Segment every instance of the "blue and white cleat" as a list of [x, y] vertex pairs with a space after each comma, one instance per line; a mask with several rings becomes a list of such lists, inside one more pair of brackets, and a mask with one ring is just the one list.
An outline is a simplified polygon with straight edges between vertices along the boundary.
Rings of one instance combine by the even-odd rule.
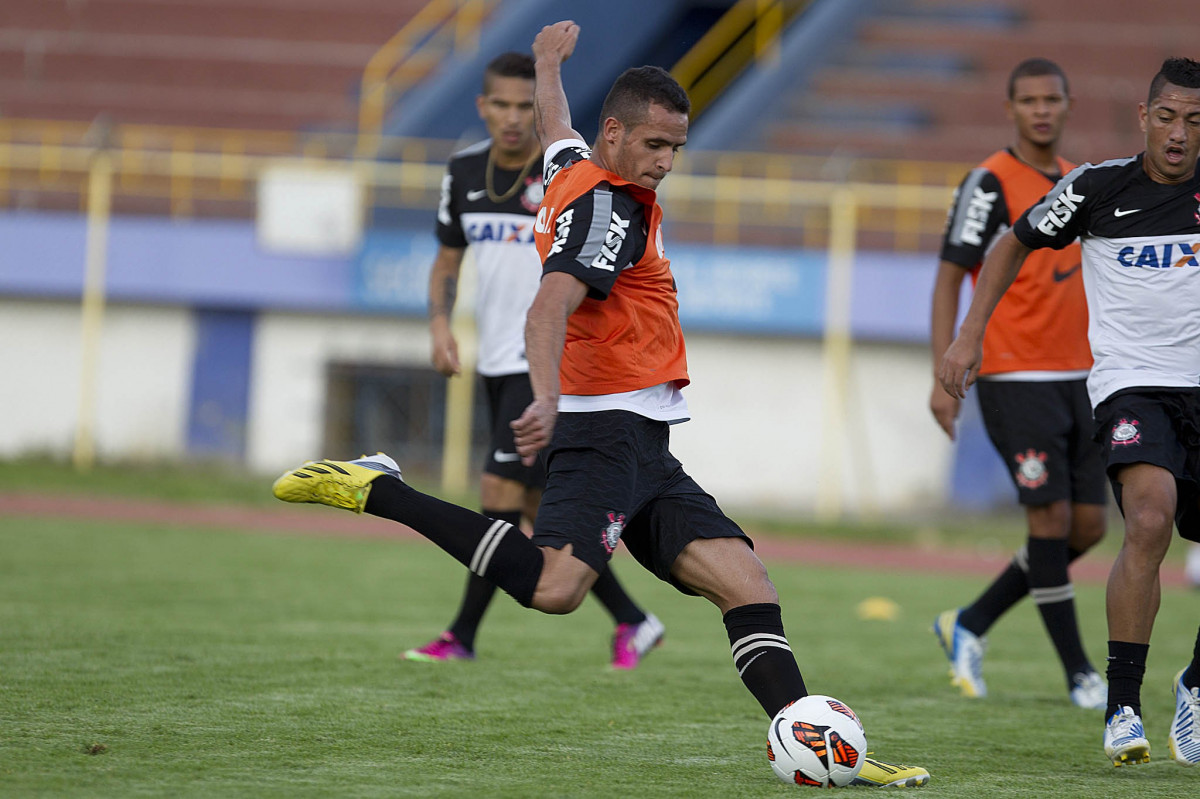
[[1123, 706], [1107, 721], [1103, 737], [1105, 753], [1116, 768], [1126, 764], [1148, 763], [1150, 759], [1150, 745], [1144, 734], [1144, 727], [1140, 716], [1133, 711], [1132, 707]]
[[378, 452], [372, 456], [364, 455], [348, 462], [379, 471], [397, 479], [403, 479], [400, 468], [394, 459], [382, 452]]
[[1200, 763], [1200, 688], [1187, 688], [1182, 681], [1183, 670], [1175, 676], [1173, 687], [1175, 699], [1175, 711], [1168, 740], [1171, 756], [1177, 762], [1185, 766], [1191, 766]]
[[1086, 709], [1103, 711], [1107, 707], [1108, 687], [1103, 678], [1095, 670], [1081, 672], [1073, 676], [1070, 692], [1070, 699], [1074, 705]]
[[959, 687], [964, 697], [981, 698], [987, 696], [987, 689], [982, 674], [982, 661], [986, 648], [986, 637], [977, 636], [958, 623], [960, 612], [959, 608], [942, 612], [934, 621], [932, 628], [950, 663], [951, 684]]

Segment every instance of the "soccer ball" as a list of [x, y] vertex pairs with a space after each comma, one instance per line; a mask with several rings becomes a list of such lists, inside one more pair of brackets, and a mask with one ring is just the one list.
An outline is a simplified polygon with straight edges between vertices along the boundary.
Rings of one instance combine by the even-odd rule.
[[783, 782], [820, 787], [840, 787], [848, 785], [861, 771], [867, 745], [862, 725], [855, 713], [843, 702], [825, 695], [810, 695], [788, 704], [772, 719], [768, 731], [767, 755], [773, 770]]

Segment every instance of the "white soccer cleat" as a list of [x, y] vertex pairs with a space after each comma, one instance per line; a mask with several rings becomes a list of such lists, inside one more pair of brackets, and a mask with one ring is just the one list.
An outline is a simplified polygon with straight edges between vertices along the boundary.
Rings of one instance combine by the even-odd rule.
[[1073, 685], [1070, 691], [1070, 698], [1073, 704], [1084, 709], [1103, 710], [1107, 707], [1108, 686], [1102, 677], [1095, 671], [1077, 673], [1073, 678]]
[[987, 696], [987, 689], [982, 674], [982, 661], [986, 648], [986, 637], [977, 636], [958, 623], [960, 610], [954, 609], [940, 613], [933, 623], [933, 631], [937, 637], [950, 663], [951, 684], [959, 687], [964, 697], [981, 698]]
[[348, 462], [356, 464], [385, 473], [397, 479], [403, 479], [400, 468], [394, 459], [382, 452], [378, 452], [372, 456], [364, 455]]
[[1144, 734], [1144, 728], [1141, 718], [1128, 706], [1122, 706], [1106, 723], [1103, 740], [1105, 753], [1116, 768], [1126, 764], [1148, 763], [1150, 759], [1150, 745]]
[[1182, 681], [1183, 670], [1175, 676], [1173, 687], [1175, 699], [1175, 711], [1168, 740], [1171, 756], [1177, 762], [1188, 767], [1200, 763], [1200, 688], [1187, 688]]

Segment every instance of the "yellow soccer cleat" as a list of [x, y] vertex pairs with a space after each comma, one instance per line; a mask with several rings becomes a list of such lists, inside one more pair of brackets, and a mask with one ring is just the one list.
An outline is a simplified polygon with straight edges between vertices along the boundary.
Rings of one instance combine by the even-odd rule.
[[324, 460], [306, 463], [298, 469], [287, 472], [274, 482], [273, 495], [283, 501], [299, 503], [315, 503], [362, 513], [373, 482], [385, 472], [351, 462]]
[[879, 787], [922, 787], [930, 781], [931, 775], [925, 768], [887, 763], [866, 756], [861, 771], [849, 785], [854, 786]]

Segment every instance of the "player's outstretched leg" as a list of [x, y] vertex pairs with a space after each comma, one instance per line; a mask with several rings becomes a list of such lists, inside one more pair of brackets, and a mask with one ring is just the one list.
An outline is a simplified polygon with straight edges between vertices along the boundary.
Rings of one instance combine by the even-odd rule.
[[[494, 520], [419, 492], [402, 482], [394, 461], [381, 454], [358, 462], [325, 460], [307, 463], [282, 475], [273, 486], [274, 495], [283, 501], [321, 504], [382, 517], [407, 525], [436, 544], [476, 574], [490, 580], [525, 606], [531, 606], [544, 564], [543, 552], [528, 538], [506, 521]], [[375, 461], [374, 468], [362, 464], [366, 460]], [[556, 605], [550, 612], [567, 612]], [[380, 463], [388, 468], [379, 470]]]
[[975, 634], [958, 622], [962, 612], [959, 608], [942, 612], [934, 621], [932, 629], [943, 649], [950, 664], [949, 674], [952, 685], [959, 687], [964, 697], [981, 698], [987, 696], [987, 689], [982, 673], [983, 656], [986, 650], [986, 638]]

